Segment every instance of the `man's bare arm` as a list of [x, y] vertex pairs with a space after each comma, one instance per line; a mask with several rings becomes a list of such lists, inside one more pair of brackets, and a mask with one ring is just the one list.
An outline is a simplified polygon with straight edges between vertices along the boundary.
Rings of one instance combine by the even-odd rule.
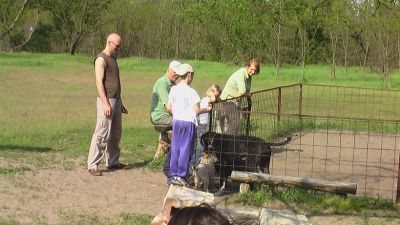
[[105, 61], [102, 57], [98, 57], [95, 61], [95, 68], [96, 80], [96, 84], [98, 92], [98, 94], [102, 102], [104, 110], [104, 114], [106, 117], [110, 117], [112, 113], [111, 107], [106, 95], [105, 90], [103, 83], [104, 74], [106, 66], [106, 62]]

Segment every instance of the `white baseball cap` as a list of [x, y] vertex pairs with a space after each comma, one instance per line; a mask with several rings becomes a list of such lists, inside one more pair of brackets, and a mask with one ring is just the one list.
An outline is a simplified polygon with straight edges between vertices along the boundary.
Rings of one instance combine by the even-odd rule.
[[169, 67], [171, 69], [175, 72], [177, 72], [179, 68], [179, 66], [182, 64], [178, 61], [173, 60], [173, 61], [170, 62]]
[[181, 64], [178, 69], [178, 71], [176, 71], [176, 74], [181, 76], [187, 74], [185, 73], [191, 72], [193, 73], [194, 71], [191, 65], [187, 64]]

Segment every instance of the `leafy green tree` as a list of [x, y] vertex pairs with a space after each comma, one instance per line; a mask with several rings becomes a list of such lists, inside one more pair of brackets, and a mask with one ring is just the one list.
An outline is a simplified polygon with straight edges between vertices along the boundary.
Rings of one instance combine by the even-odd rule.
[[53, 18], [53, 22], [55, 27], [58, 31], [59, 38], [61, 39], [68, 50], [70, 54], [74, 55], [77, 49], [85, 37], [94, 32], [107, 22], [104, 19], [104, 15], [114, 0], [104, 0], [100, 1], [96, 0], [76, 0], [72, 1], [60, 0], [41, 0], [41, 4], [44, 10], [46, 10], [50, 12]]
[[252, 57], [259, 56], [259, 49], [260, 45], [259, 38], [260, 31], [263, 27], [260, 27], [260, 21], [254, 9], [257, 3], [242, 0], [230, 1], [217, 1], [200, 1], [187, 10], [191, 12], [192, 20], [193, 22], [195, 18], [195, 24], [200, 25], [203, 29], [203, 33], [206, 37], [205, 40], [207, 40], [222, 61], [227, 61], [242, 62]]

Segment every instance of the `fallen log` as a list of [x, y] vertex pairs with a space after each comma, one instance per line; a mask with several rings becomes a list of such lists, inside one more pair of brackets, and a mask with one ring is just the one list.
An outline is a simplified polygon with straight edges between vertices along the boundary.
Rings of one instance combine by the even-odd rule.
[[300, 177], [283, 176], [279, 176], [267, 174], [256, 173], [237, 171], [232, 171], [231, 178], [232, 182], [248, 183], [265, 184], [281, 186], [293, 186], [302, 188], [315, 190], [329, 192], [342, 195], [350, 193], [351, 194], [356, 194], [357, 187], [357, 183], [352, 183], [329, 181], [317, 179], [311, 179]]

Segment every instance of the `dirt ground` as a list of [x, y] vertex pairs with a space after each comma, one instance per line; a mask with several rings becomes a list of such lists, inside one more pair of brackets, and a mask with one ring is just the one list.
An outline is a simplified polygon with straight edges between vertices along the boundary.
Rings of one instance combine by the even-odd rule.
[[[14, 176], [0, 176], [0, 218], [4, 220], [14, 220], [23, 224], [61, 224], [68, 215], [94, 215], [100, 218], [108, 219], [117, 218], [121, 213], [155, 215], [161, 212], [162, 202], [164, 197], [168, 190], [165, 186], [165, 176], [160, 172], [149, 171], [145, 169], [135, 168], [104, 173], [103, 177], [95, 177], [88, 174], [85, 168], [77, 168], [69, 171], [56, 169], [41, 170], [34, 172], [27, 172]], [[400, 220], [396, 219], [374, 218], [365, 219], [356, 217], [332, 216], [322, 216], [309, 218], [313, 224], [325, 225], [330, 224], [399, 224]]]
[[13, 220], [25, 224], [35, 224], [39, 222], [38, 218], [47, 223], [52, 224], [57, 224], [62, 222], [63, 215], [74, 214], [78, 214], [97, 215], [98, 217], [107, 219], [116, 218], [122, 213], [155, 215], [161, 212], [162, 202], [165, 195], [168, 189], [164, 185], [166, 177], [161, 173], [136, 168], [127, 170], [123, 170], [104, 173], [102, 177], [96, 177], [89, 175], [85, 168], [79, 168], [70, 171], [52, 170], [41, 170], [34, 173], [30, 172], [25, 173], [12, 178], [5, 176], [0, 176], [0, 217], [9, 220]]
[[344, 131], [326, 131], [324, 132], [312, 132], [299, 134], [287, 145], [282, 148], [274, 149], [273, 152], [272, 163], [270, 167], [271, 173], [275, 175], [284, 175], [345, 182], [357, 183], [357, 195], [361, 196], [366, 195], [373, 197], [379, 196], [388, 199], [396, 199], [399, 157], [400, 153], [400, 135], [387, 135], [368, 133], [356, 133]]

